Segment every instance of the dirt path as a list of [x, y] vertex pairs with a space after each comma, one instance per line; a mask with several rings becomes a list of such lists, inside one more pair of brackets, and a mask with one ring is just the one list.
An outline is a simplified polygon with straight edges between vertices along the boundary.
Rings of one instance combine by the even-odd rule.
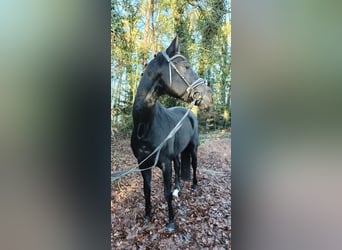
[[[144, 211], [143, 184], [141, 175], [136, 173], [123, 177], [119, 182], [113, 183], [111, 203], [112, 215], [112, 230], [111, 234], [112, 242], [112, 249], [231, 249], [231, 173], [231, 148], [230, 140], [227, 135], [214, 134], [203, 138], [198, 151], [198, 191], [191, 192], [191, 182], [181, 182], [181, 190], [178, 198], [173, 200], [175, 215], [176, 230], [172, 233], [167, 233], [164, 228], [167, 221], [167, 204], [164, 198], [161, 170], [157, 168], [153, 170], [152, 179], [152, 220], [146, 224], [142, 218]], [[126, 169], [136, 165], [136, 161], [131, 151], [128, 140], [116, 140], [112, 146], [112, 171], [116, 171]]]

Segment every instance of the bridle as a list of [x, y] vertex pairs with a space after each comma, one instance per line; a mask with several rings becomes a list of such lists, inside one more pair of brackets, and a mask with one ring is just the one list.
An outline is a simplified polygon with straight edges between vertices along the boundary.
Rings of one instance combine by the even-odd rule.
[[195, 88], [205, 83], [205, 81], [201, 78], [199, 78], [192, 83], [189, 83], [189, 82], [179, 71], [173, 62], [174, 59], [180, 57], [185, 60], [187, 60], [183, 55], [179, 54], [177, 54], [173, 56], [170, 58], [165, 51], [162, 51], [161, 53], [167, 61], [169, 65], [169, 69], [170, 85], [172, 85], [172, 80], [171, 67], [173, 68], [186, 84], [188, 87], [182, 95], [183, 97], [186, 92], [189, 96], [191, 96], [193, 100], [195, 100], [199, 102], [202, 98], [201, 93], [200, 93], [197, 91], [195, 91]]

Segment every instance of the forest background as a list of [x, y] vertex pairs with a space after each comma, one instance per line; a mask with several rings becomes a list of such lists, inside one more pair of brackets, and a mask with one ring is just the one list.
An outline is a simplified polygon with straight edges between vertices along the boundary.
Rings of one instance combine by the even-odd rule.
[[[180, 47], [180, 53], [187, 57], [190, 63], [201, 78], [205, 79], [214, 92], [214, 104], [209, 112], [203, 112], [195, 107], [192, 111], [197, 115], [201, 131], [220, 130], [230, 130], [231, 116], [231, 0], [208, 0], [204, 1], [186, 0], [111, 0], [111, 114], [112, 136], [119, 137], [125, 137], [129, 135], [132, 129], [132, 117], [131, 112], [135, 94], [145, 65], [160, 51], [165, 50], [177, 33], [179, 37]], [[159, 99], [167, 107], [179, 105], [184, 106], [182, 101], [166, 96]]]

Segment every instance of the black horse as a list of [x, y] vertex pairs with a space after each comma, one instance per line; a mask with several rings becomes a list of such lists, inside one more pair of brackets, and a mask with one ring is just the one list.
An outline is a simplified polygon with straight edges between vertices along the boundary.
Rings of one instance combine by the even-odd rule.
[[[195, 104], [204, 109], [209, 108], [212, 104], [212, 91], [204, 82], [192, 69], [186, 58], [179, 53], [178, 37], [177, 35], [165, 52], [159, 52], [145, 69], [138, 87], [133, 107], [133, 121], [134, 125], [131, 138], [131, 145], [133, 152], [139, 163], [143, 161], [165, 138], [187, 111], [184, 107], [175, 107], [167, 109], [158, 101], [159, 96], [166, 94], [183, 100], [188, 103], [196, 100]], [[183, 179], [189, 179], [190, 165], [190, 155], [192, 158], [192, 164], [194, 173], [193, 186], [195, 188], [197, 184], [196, 174], [198, 138], [198, 127], [196, 117], [190, 112], [175, 136], [169, 139], [161, 149], [157, 166], [162, 169], [164, 181], [164, 196], [168, 203], [169, 221], [166, 228], [170, 231], [175, 229], [172, 202], [171, 185], [172, 171], [171, 162], [174, 161], [176, 185], [175, 193], [179, 192], [179, 171], [180, 167], [179, 156], [182, 152], [182, 161], [185, 160], [181, 165]], [[142, 170], [154, 165], [155, 156], [152, 156], [140, 166], [141, 171], [144, 181], [145, 213], [144, 219], [149, 220], [151, 217], [151, 169]]]

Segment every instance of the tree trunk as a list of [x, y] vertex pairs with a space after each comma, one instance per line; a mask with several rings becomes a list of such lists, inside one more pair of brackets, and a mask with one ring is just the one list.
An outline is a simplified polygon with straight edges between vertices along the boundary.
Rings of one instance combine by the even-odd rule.
[[147, 0], [146, 7], [145, 18], [146, 18], [144, 30], [144, 48], [142, 61], [142, 65], [145, 65], [147, 62], [148, 49], [149, 45], [149, 40], [150, 24], [150, 19], [152, 11], [152, 0]]
[[154, 18], [154, 0], [151, 0], [151, 15], [152, 19], [151, 28], [152, 33], [151, 34], [152, 53], [153, 55], [156, 54], [156, 48], [157, 50], [156, 46], [155, 33], [154, 21], [155, 23]]

